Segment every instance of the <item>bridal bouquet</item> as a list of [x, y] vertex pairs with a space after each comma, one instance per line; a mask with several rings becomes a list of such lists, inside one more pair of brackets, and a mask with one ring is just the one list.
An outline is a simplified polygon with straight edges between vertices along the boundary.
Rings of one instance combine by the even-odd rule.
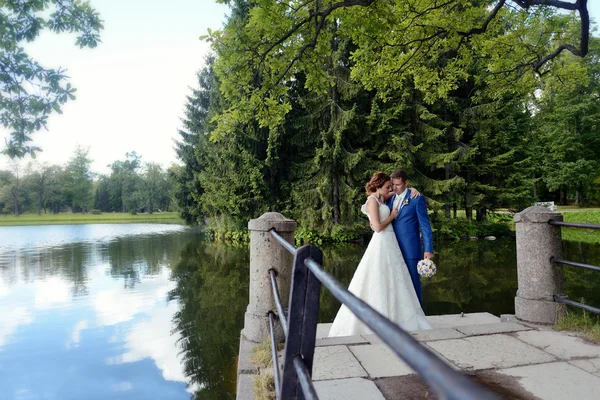
[[428, 278], [433, 276], [436, 272], [437, 268], [436, 269], [436, 264], [430, 259], [424, 259], [420, 261], [419, 261], [417, 265], [417, 269], [418, 273], [421, 277]]

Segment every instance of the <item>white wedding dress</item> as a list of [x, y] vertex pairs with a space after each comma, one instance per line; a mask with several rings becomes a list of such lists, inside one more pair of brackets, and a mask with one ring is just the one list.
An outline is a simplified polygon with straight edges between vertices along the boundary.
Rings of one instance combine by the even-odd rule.
[[[417, 298], [410, 276], [391, 223], [381, 231], [374, 233], [350, 283], [348, 290], [405, 330], [411, 331], [431, 329]], [[358, 319], [346, 306], [342, 305], [334, 321], [329, 333], [329, 337], [340, 336], [350, 336], [364, 334], [372, 334], [371, 330]], [[379, 217], [381, 222], [390, 215], [390, 209], [372, 194], [367, 200], [373, 198], [379, 203]]]

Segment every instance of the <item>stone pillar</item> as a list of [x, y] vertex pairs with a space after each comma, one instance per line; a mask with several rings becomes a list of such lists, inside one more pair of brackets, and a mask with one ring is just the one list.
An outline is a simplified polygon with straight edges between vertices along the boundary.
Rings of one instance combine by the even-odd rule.
[[563, 294], [563, 271], [560, 265], [553, 264], [550, 260], [552, 256], [560, 258], [562, 245], [560, 227], [547, 224], [550, 219], [563, 221], [562, 214], [551, 211], [544, 207], [532, 206], [513, 216], [516, 226], [517, 266], [518, 274], [518, 290], [515, 299], [515, 309], [516, 317], [522, 320], [535, 323], [552, 324], [556, 322], [559, 304], [553, 301], [553, 294]]
[[[257, 219], [249, 221], [248, 226], [250, 233], [250, 277], [249, 304], [246, 311], [244, 327], [242, 334], [249, 340], [255, 342], [261, 342], [269, 336], [269, 325], [267, 313], [271, 310], [276, 310], [272, 294], [271, 283], [268, 270], [272, 268], [278, 272], [277, 281], [283, 307], [287, 309], [291, 282], [291, 275], [293, 267], [293, 256], [279, 243], [273, 238], [269, 231], [275, 228], [279, 234], [289, 242], [294, 244], [294, 234], [297, 225], [295, 221], [287, 218], [277, 212], [267, 212]], [[283, 340], [283, 333], [279, 324], [277, 324], [278, 328], [277, 336], [279, 340]]]

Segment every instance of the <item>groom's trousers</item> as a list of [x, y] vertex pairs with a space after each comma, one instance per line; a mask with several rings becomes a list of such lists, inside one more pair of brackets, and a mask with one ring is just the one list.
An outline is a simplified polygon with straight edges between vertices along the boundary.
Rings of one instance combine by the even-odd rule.
[[417, 265], [420, 259], [406, 259], [405, 261], [407, 265], [411, 278], [416, 294], [420, 303], [422, 308], [422, 292], [421, 287], [420, 276], [417, 270]]

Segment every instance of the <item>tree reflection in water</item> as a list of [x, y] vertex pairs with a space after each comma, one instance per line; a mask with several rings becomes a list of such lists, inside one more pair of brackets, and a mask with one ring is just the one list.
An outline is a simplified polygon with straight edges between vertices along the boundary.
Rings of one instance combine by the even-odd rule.
[[238, 247], [211, 243], [191, 242], [182, 249], [180, 262], [172, 268], [172, 276], [178, 285], [169, 295], [171, 299], [178, 299], [180, 308], [173, 318], [173, 329], [181, 334], [179, 346], [183, 355], [184, 371], [191, 385], [198, 387], [192, 398], [197, 399], [234, 399], [236, 387], [236, 360], [238, 352], [240, 331], [243, 326], [243, 316], [248, 302], [249, 262], [248, 246]]

